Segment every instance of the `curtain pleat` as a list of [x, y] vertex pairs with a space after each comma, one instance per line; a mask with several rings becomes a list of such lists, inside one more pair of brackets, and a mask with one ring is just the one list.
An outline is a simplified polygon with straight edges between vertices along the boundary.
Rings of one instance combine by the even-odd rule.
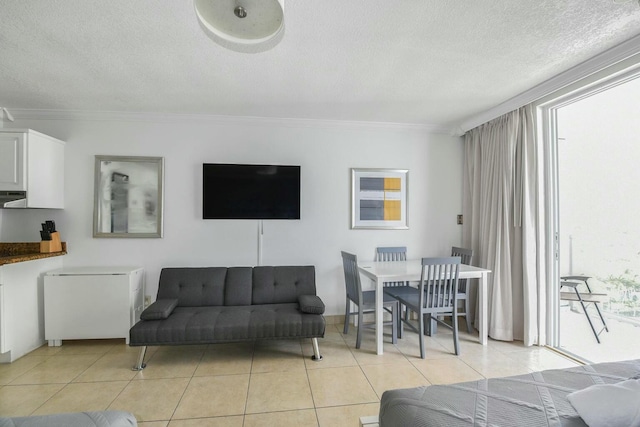
[[507, 114], [465, 133], [465, 165], [463, 214], [466, 220], [463, 229], [463, 244], [473, 249], [476, 263], [493, 271], [489, 278], [489, 337], [500, 340], [523, 340], [527, 346], [537, 342], [539, 322], [538, 297], [540, 258], [538, 251], [539, 231], [537, 150], [532, 109], [528, 106]]

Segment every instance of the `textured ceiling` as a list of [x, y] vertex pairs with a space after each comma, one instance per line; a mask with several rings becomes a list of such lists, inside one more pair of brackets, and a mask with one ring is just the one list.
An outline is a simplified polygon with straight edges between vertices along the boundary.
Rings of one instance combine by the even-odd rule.
[[407, 123], [440, 126], [453, 125], [484, 111], [640, 33], [640, 6], [636, 0], [618, 4], [611, 0], [475, 0], [471, 1], [405, 0], [285, 0], [285, 34], [280, 44], [265, 53], [247, 54], [227, 50], [215, 44], [200, 29], [191, 0], [3, 0], [0, 9], [0, 105], [6, 108], [196, 114]]

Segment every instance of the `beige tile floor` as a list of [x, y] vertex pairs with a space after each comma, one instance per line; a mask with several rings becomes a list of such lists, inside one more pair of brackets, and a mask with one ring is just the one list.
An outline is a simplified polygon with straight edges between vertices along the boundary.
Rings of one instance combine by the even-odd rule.
[[355, 328], [343, 336], [340, 325], [328, 325], [326, 337], [319, 341], [324, 360], [316, 363], [308, 357], [313, 353], [310, 340], [150, 348], [147, 354], [148, 367], [142, 372], [131, 371], [139, 349], [126, 346], [122, 340], [65, 341], [61, 347], [42, 347], [11, 364], [0, 365], [0, 415], [9, 416], [112, 409], [133, 412], [142, 427], [251, 426], [357, 426], [359, 417], [377, 414], [382, 393], [389, 389], [458, 382], [571, 366], [576, 364], [544, 348], [534, 347], [526, 348], [520, 342], [510, 343], [491, 341], [484, 347], [478, 344], [476, 336], [461, 333], [461, 356], [453, 355], [452, 333], [441, 328], [436, 336], [426, 338], [427, 359], [420, 360], [417, 335], [409, 330], [397, 345], [392, 345], [387, 335], [383, 356], [376, 356], [373, 331], [365, 331], [361, 350], [355, 350]]

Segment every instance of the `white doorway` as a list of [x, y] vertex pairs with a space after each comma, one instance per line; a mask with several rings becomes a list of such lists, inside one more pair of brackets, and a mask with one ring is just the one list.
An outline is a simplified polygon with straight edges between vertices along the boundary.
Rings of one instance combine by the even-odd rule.
[[[553, 344], [561, 350], [589, 362], [596, 362], [640, 358], [640, 119], [640, 79], [636, 73], [610, 82], [565, 100], [549, 110], [553, 132], [551, 155], [555, 190], [552, 235], [555, 239], [554, 286], [550, 286], [549, 299], [557, 298], [554, 304], [550, 304]], [[587, 284], [559, 289], [561, 276], [588, 276]], [[586, 314], [579, 301], [560, 300], [560, 291], [567, 292], [566, 296], [574, 295], [576, 288], [584, 299], [600, 301], [596, 304], [586, 304]], [[590, 297], [589, 292], [602, 295]]]

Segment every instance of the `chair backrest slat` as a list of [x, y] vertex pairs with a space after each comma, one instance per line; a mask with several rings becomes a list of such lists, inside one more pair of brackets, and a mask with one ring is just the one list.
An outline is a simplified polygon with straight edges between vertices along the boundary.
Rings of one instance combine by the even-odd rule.
[[473, 254], [473, 250], [471, 249], [462, 248], [458, 247], [452, 247], [451, 256], [459, 256], [461, 259], [461, 264], [470, 265], [471, 265], [472, 258]]
[[362, 292], [360, 278], [357, 263], [357, 255], [342, 251], [343, 267], [345, 279], [346, 292], [346, 296], [357, 304], [360, 304], [362, 297]]
[[376, 261], [405, 261], [406, 259], [407, 247], [376, 247]]
[[[457, 256], [461, 257], [461, 264], [471, 265], [473, 253], [473, 249], [469, 249], [457, 247], [452, 247], [451, 256]], [[467, 279], [460, 279], [458, 286], [458, 291], [461, 295], [466, 293], [466, 287]]]
[[461, 258], [457, 256], [455, 257], [433, 258], [422, 258], [422, 270], [420, 284], [420, 305], [424, 308], [452, 308], [455, 306], [457, 299], [459, 268], [461, 262]]
[[[400, 247], [376, 247], [376, 261], [380, 262], [395, 261], [406, 261], [407, 249], [405, 245]], [[406, 284], [405, 282], [385, 282], [383, 286], [402, 286]]]

